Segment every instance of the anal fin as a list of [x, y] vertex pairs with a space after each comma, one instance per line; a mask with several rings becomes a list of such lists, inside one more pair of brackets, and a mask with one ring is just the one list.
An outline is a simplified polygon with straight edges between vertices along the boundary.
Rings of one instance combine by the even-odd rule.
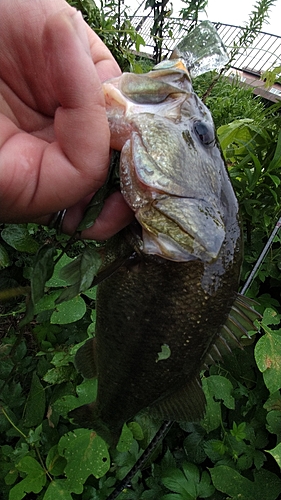
[[194, 379], [190, 380], [182, 387], [166, 398], [153, 404], [150, 409], [153, 416], [159, 417], [165, 420], [173, 420], [178, 422], [185, 421], [199, 421], [204, 415], [206, 401], [198, 375]]

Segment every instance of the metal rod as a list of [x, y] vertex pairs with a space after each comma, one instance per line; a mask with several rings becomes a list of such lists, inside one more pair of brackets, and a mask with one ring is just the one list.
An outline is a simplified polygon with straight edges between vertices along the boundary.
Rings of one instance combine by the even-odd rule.
[[267, 242], [256, 263], [244, 285], [240, 293], [241, 293], [243, 296], [252, 283], [257, 272], [267, 254], [272, 243], [274, 238], [278, 232], [281, 226], [281, 216], [280, 216]]

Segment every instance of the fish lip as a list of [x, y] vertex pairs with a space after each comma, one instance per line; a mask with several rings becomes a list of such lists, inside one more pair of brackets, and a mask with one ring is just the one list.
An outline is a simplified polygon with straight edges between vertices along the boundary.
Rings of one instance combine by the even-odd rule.
[[179, 262], [185, 262], [193, 260], [200, 260], [207, 263], [215, 261], [219, 256], [226, 234], [225, 225], [218, 208], [209, 201], [195, 198], [163, 196], [149, 201], [144, 205], [135, 210], [135, 214], [136, 218], [142, 227], [142, 236], [143, 246], [142, 251], [146, 254], [153, 254], [171, 260]]

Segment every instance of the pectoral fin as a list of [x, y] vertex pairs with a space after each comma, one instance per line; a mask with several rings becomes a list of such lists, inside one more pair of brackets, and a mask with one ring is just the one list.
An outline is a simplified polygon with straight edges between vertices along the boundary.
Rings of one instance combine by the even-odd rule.
[[96, 352], [95, 344], [96, 346], [96, 339], [92, 338], [87, 340], [84, 345], [80, 347], [75, 356], [75, 365], [77, 370], [82, 374], [84, 378], [89, 379], [97, 376], [96, 356], [95, 352]]

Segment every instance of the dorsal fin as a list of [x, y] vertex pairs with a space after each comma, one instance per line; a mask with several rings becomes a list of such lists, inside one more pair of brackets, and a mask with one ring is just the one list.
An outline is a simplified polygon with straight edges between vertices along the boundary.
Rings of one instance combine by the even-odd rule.
[[204, 360], [203, 368], [208, 369], [210, 365], [219, 360], [223, 360], [224, 355], [231, 353], [233, 348], [237, 348], [243, 349], [243, 343], [244, 345], [243, 337], [252, 340], [247, 331], [259, 330], [254, 323], [257, 320], [261, 319], [261, 315], [253, 307], [258, 303], [242, 295], [238, 294], [236, 299], [233, 304], [225, 323], [222, 327], [213, 346], [211, 347]]

